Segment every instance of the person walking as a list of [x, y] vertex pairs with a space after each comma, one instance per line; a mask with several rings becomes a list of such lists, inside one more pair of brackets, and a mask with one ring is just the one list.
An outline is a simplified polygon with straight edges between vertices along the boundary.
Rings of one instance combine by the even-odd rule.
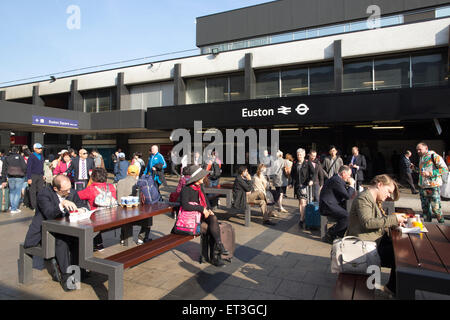
[[1, 181], [4, 189], [8, 183], [10, 192], [9, 194], [10, 198], [11, 210], [12, 215], [22, 212], [19, 208], [21, 196], [21, 192], [25, 179], [26, 172], [27, 166], [23, 157], [19, 153], [18, 147], [13, 147], [10, 154], [7, 156], [3, 162]]
[[311, 163], [305, 160], [306, 152], [302, 147], [297, 150], [297, 160], [294, 164], [292, 170], [291, 176], [292, 178], [291, 185], [294, 189], [294, 193], [297, 197], [299, 201], [299, 209], [300, 215], [299, 226], [303, 229], [305, 217], [305, 210], [307, 203], [308, 196], [307, 187], [311, 187], [313, 183], [314, 168]]
[[400, 160], [400, 174], [401, 180], [405, 181], [408, 185], [410, 187], [412, 195], [413, 194], [417, 194], [418, 192], [415, 187], [412, 176], [412, 170], [414, 167], [410, 160], [411, 155], [412, 155], [411, 151], [407, 150], [406, 150]]
[[309, 160], [308, 160], [312, 165], [314, 167], [313, 182], [313, 201], [315, 202], [319, 202], [319, 198], [320, 192], [321, 189], [324, 184], [324, 171], [322, 166], [318, 158], [317, 157], [317, 151], [315, 150], [311, 150], [309, 154]]
[[443, 183], [442, 176], [448, 173], [448, 169], [442, 158], [435, 152], [428, 149], [428, 144], [421, 142], [415, 147], [420, 158], [419, 167], [419, 190], [423, 214], [425, 221], [430, 222], [432, 221], [432, 216], [435, 215], [439, 223], [443, 224], [445, 221], [442, 212], [440, 196], [440, 188]]
[[208, 175], [209, 181], [209, 186], [211, 187], [215, 187], [219, 185], [219, 180], [221, 175], [221, 171], [222, 163], [214, 150], [211, 154], [211, 158], [208, 163], [206, 171], [210, 171], [209, 177]]
[[31, 207], [36, 210], [37, 202], [37, 194], [43, 189], [45, 185], [44, 176], [44, 164], [45, 160], [42, 152], [44, 147], [39, 143], [34, 143], [33, 148], [34, 152], [29, 156], [27, 164], [27, 168], [26, 172], [28, 184], [31, 187], [29, 188]]
[[144, 174], [152, 175], [155, 182], [159, 192], [160, 185], [168, 186], [167, 185], [164, 175], [164, 171], [167, 167], [167, 164], [163, 156], [159, 152], [158, 146], [153, 145], [150, 150], [150, 155], [148, 163], [146, 168]]
[[282, 203], [283, 201], [283, 196], [286, 194], [288, 182], [288, 179], [284, 178], [285, 174], [285, 161], [283, 158], [283, 151], [278, 150], [276, 154], [277, 159], [273, 162], [272, 169], [272, 182], [275, 188], [277, 197], [279, 199], [274, 199], [278, 205], [280, 213], [287, 213], [288, 211], [284, 208]]
[[356, 188], [357, 192], [361, 192], [362, 190], [362, 184], [364, 180], [364, 172], [367, 168], [367, 164], [366, 161], [365, 156], [359, 153], [359, 148], [355, 146], [352, 149], [352, 158], [351, 158], [349, 166], [352, 170], [353, 176], [356, 182]]
[[324, 172], [324, 179], [326, 180], [332, 177], [336, 174], [338, 173], [339, 168], [343, 166], [343, 161], [341, 157], [338, 154], [336, 147], [333, 145], [329, 147], [329, 156], [325, 157], [324, 161], [323, 161], [322, 165]]
[[115, 164], [114, 168], [114, 172], [115, 176], [114, 181], [116, 183], [121, 180], [126, 178], [127, 176], [127, 172], [129, 165], [130, 165], [128, 161], [126, 161], [126, 157], [124, 153], [119, 153], [118, 156], [118, 160]]

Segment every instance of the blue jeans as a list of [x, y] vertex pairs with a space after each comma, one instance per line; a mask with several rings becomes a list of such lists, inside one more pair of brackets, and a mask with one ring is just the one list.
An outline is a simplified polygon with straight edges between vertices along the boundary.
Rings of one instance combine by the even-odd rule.
[[11, 209], [13, 211], [18, 209], [19, 207], [21, 195], [21, 191], [25, 180], [25, 178], [8, 178], [8, 183], [10, 191], [10, 195]]

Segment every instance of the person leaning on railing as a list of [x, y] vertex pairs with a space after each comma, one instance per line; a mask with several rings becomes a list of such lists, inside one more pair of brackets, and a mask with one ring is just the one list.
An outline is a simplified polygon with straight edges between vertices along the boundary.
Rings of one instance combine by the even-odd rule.
[[395, 295], [396, 289], [396, 284], [395, 261], [392, 241], [390, 237], [390, 228], [398, 226], [404, 226], [406, 221], [406, 217], [400, 214], [395, 214], [387, 215], [382, 208], [382, 203], [389, 198], [396, 202], [399, 198], [399, 189], [397, 183], [386, 174], [382, 174], [374, 177], [371, 182], [369, 187], [358, 195], [354, 200], [351, 207], [349, 215], [349, 225], [347, 231], [346, 236], [356, 236], [362, 240], [373, 241], [377, 242], [377, 250], [381, 260], [381, 266], [391, 268], [390, 277], [388, 283], [384, 286], [383, 290], [390, 294]]

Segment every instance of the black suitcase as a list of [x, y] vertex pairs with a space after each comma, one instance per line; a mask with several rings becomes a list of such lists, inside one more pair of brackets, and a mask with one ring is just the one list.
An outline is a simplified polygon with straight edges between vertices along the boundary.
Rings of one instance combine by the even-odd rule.
[[[235, 249], [235, 231], [232, 225], [228, 223], [224, 222], [219, 222], [220, 231], [221, 237], [222, 242], [225, 248], [230, 254], [228, 255], [222, 255], [222, 259], [226, 261], [231, 262]], [[213, 258], [214, 254], [214, 250], [215, 240], [210, 234], [206, 232], [201, 232], [201, 248], [200, 263], [205, 262], [211, 262]]]

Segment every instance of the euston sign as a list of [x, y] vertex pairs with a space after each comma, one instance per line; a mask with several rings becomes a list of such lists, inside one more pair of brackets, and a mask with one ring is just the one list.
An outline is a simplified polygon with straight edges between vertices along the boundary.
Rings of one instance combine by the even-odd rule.
[[286, 116], [297, 113], [298, 115], [303, 116], [307, 114], [310, 109], [306, 104], [300, 104], [294, 109], [290, 107], [282, 106], [275, 108], [261, 108], [249, 110], [250, 109], [244, 108], [242, 110], [242, 118], [261, 117], [267, 117], [274, 116], [276, 112], [279, 115], [284, 115]]
[[53, 118], [38, 116], [33, 116], [32, 125], [43, 126], [55, 127], [62, 128], [77, 129], [79, 128], [79, 124], [77, 120], [62, 119], [58, 118]]

